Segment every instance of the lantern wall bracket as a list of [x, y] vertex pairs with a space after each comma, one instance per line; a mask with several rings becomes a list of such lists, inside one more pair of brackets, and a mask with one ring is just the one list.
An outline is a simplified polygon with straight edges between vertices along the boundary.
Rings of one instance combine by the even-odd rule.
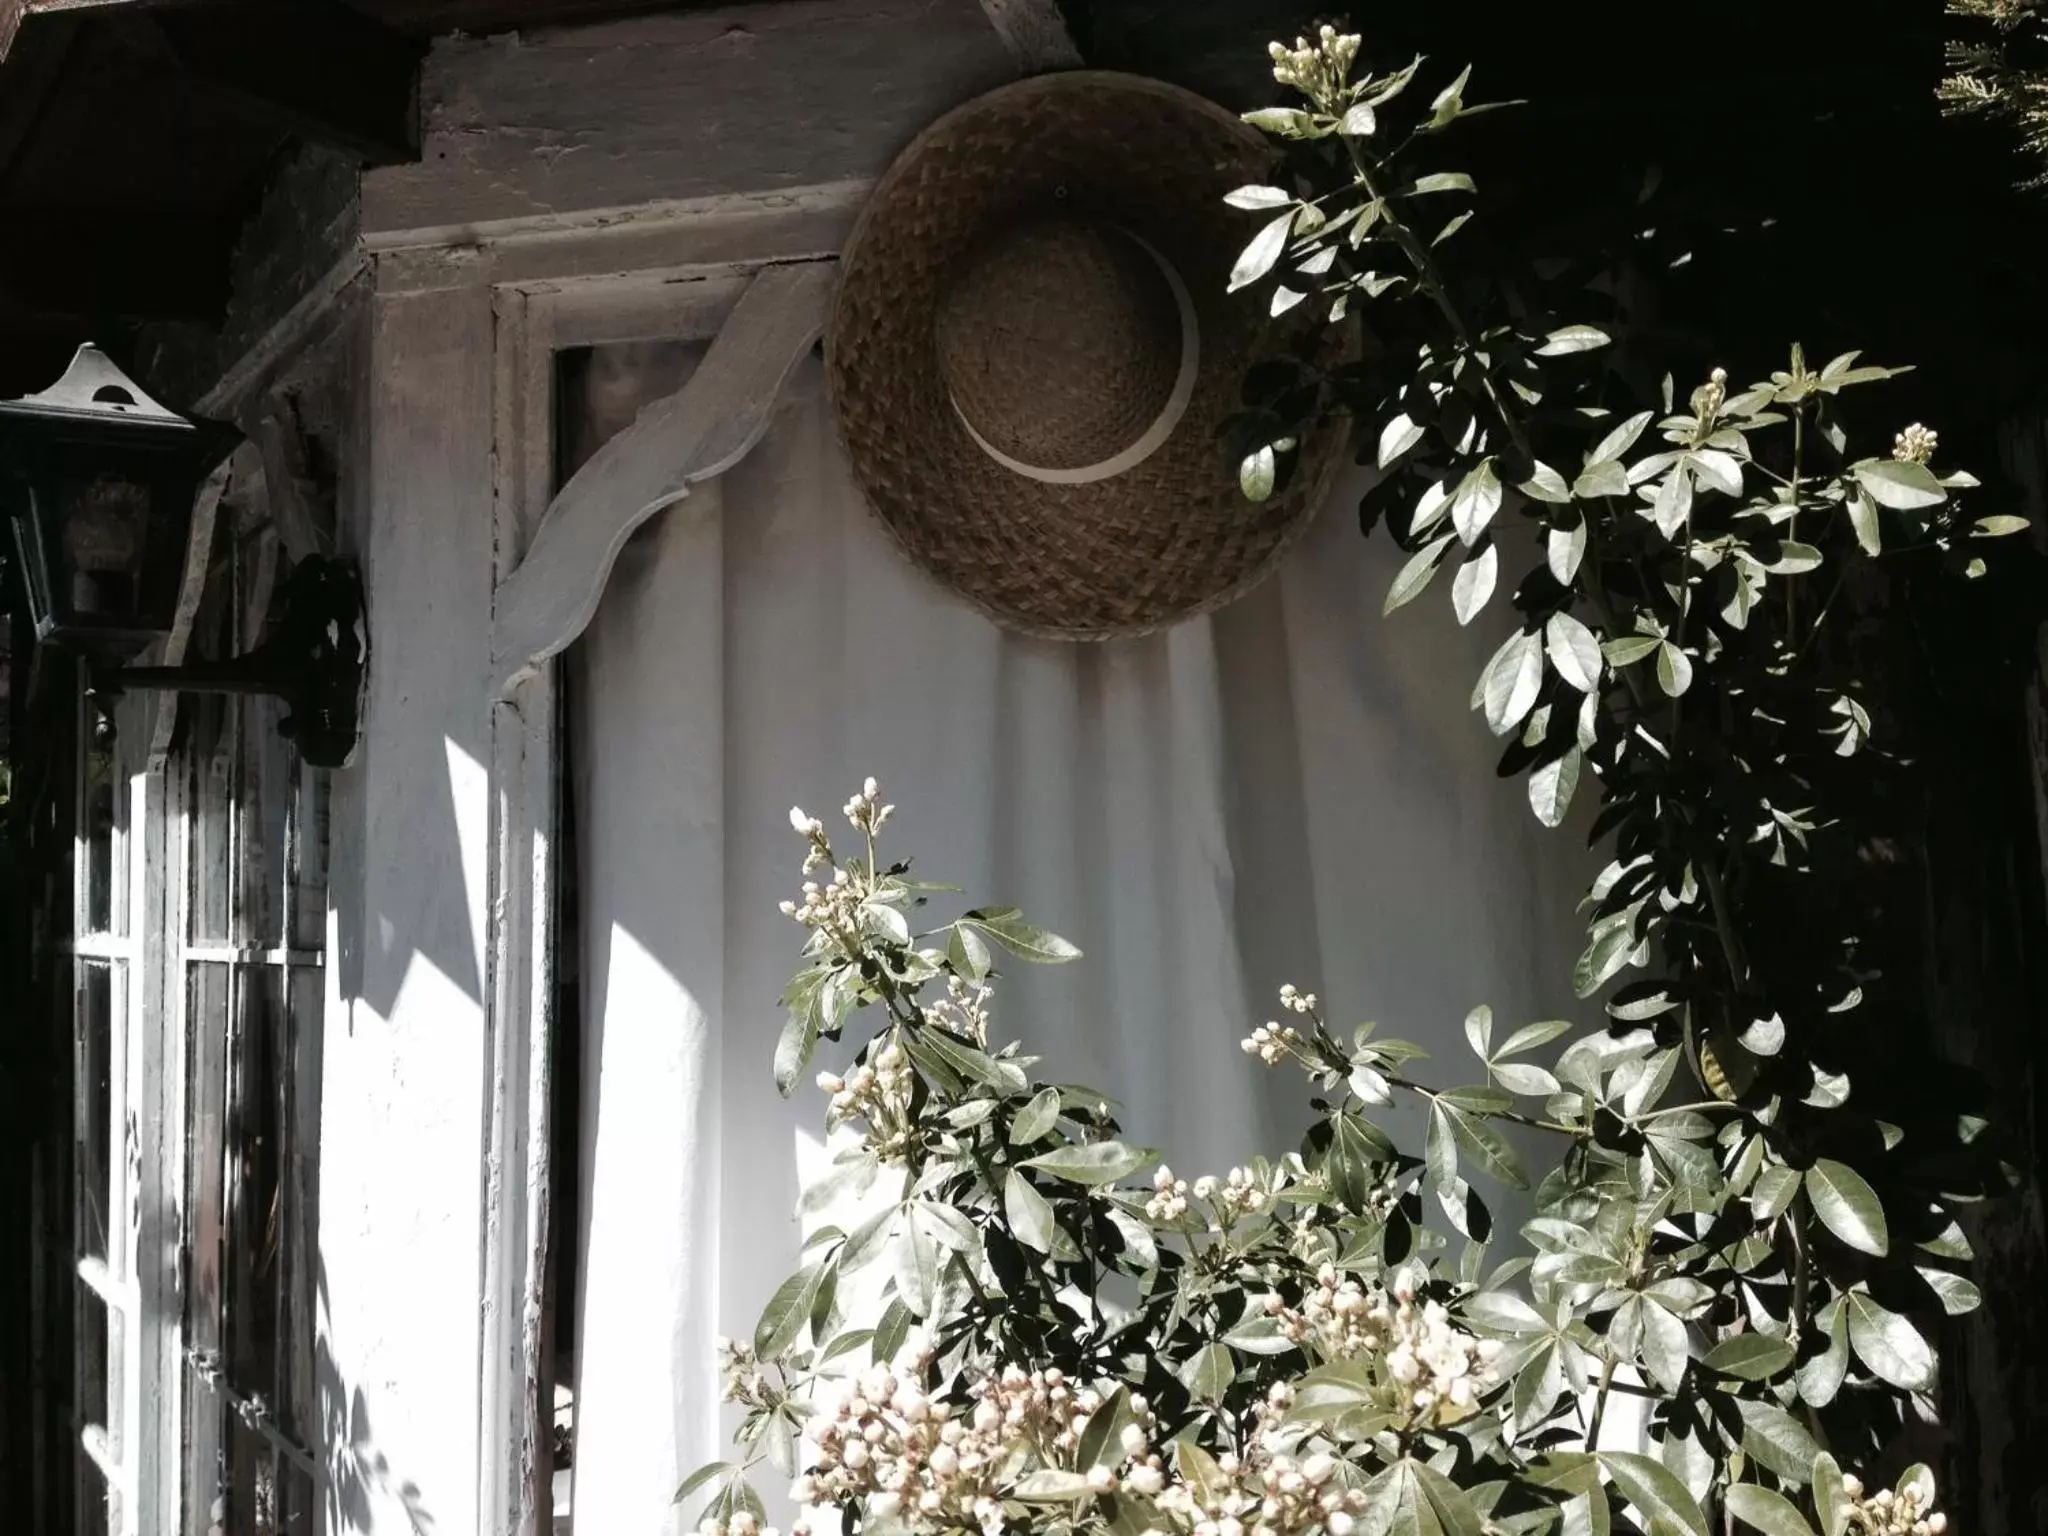
[[311, 767], [344, 767], [358, 741], [368, 649], [362, 582], [356, 566], [346, 561], [310, 556], [298, 562], [279, 591], [280, 608], [265, 638], [251, 651], [235, 659], [159, 667], [95, 663], [92, 673], [93, 692], [107, 705], [130, 689], [267, 696], [283, 700], [288, 711], [277, 727]]

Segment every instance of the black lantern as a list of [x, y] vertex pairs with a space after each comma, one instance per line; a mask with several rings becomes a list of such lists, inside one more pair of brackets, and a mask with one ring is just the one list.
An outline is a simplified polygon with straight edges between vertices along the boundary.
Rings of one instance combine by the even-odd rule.
[[362, 586], [353, 564], [314, 556], [300, 560], [283, 583], [261, 643], [243, 657], [174, 667], [124, 667], [120, 662], [173, 629], [199, 485], [242, 440], [231, 426], [183, 418], [149, 398], [98, 349], [82, 346], [61, 381], [44, 393], [0, 404], [0, 508], [11, 521], [37, 638], [86, 656], [94, 690], [104, 703], [128, 688], [269, 695], [288, 705], [278, 727], [313, 767], [341, 767], [357, 741], [367, 652]]
[[127, 656], [170, 630], [177, 605], [198, 486], [240, 440], [234, 428], [183, 418], [150, 398], [96, 347], [81, 347], [60, 382], [40, 394], [0, 403], [0, 504], [11, 523], [37, 637], [94, 656]]

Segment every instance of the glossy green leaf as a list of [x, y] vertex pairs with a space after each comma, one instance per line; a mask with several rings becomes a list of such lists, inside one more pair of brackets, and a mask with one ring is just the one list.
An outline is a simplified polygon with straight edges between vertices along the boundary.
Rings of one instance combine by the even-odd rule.
[[1453, 583], [1453, 609], [1459, 624], [1466, 625], [1481, 612], [1494, 593], [1498, 570], [1498, 553], [1490, 540], [1484, 546], [1468, 556], [1461, 564]]
[[1896, 510], [1907, 511], [1923, 510], [1946, 502], [1948, 493], [1925, 464], [1888, 459], [1857, 465], [1852, 472], [1857, 482], [1880, 505]]
[[1555, 669], [1568, 684], [1583, 693], [1591, 693], [1597, 690], [1604, 672], [1604, 660], [1598, 640], [1588, 627], [1570, 614], [1561, 612], [1551, 616], [1545, 627], [1546, 651]]
[[1426, 588], [1441, 566], [1444, 554], [1456, 534], [1445, 533], [1421, 548], [1405, 562], [1389, 589], [1383, 605], [1383, 614], [1390, 614], [1414, 599]]
[[1744, 1425], [1741, 1444], [1753, 1459], [1788, 1481], [1803, 1483], [1809, 1478], [1814, 1459], [1819, 1453], [1819, 1447], [1798, 1419], [1774, 1402], [1743, 1399], [1736, 1404]]
[[1712, 1536], [1705, 1516], [1688, 1490], [1669, 1469], [1650, 1457], [1634, 1453], [1600, 1452], [1598, 1460], [1625, 1498], [1651, 1518], [1686, 1536]]
[[1521, 723], [1537, 700], [1543, 673], [1543, 649], [1539, 635], [1521, 631], [1511, 637], [1493, 656], [1481, 678], [1480, 701], [1487, 723], [1496, 735], [1504, 735]]
[[1424, 436], [1424, 428], [1404, 412], [1392, 418], [1382, 430], [1378, 442], [1377, 463], [1380, 468], [1385, 468], [1411, 449]]
[[1792, 1503], [1781, 1494], [1754, 1484], [1731, 1485], [1725, 1496], [1726, 1507], [1736, 1520], [1768, 1536], [1816, 1536], [1810, 1524]]
[[1783, 1213], [1790, 1205], [1802, 1184], [1802, 1176], [1798, 1171], [1776, 1164], [1763, 1168], [1757, 1176], [1749, 1197], [1752, 1214], [1758, 1221], [1768, 1221]]
[[1796, 1355], [1795, 1347], [1787, 1340], [1753, 1332], [1746, 1332], [1721, 1341], [1708, 1352], [1703, 1362], [1710, 1370], [1745, 1380], [1766, 1380], [1780, 1374], [1792, 1364]]
[[1231, 271], [1228, 290], [1234, 292], [1257, 281], [1271, 271], [1283, 253], [1292, 230], [1294, 215], [1291, 209], [1267, 223], [1244, 249]]
[[1823, 1451], [1816, 1458], [1812, 1468], [1811, 1483], [1813, 1500], [1820, 1517], [1821, 1536], [1845, 1536], [1850, 1509], [1850, 1503], [1841, 1471], [1834, 1457]]
[[1583, 764], [1583, 751], [1574, 744], [1561, 756], [1537, 767], [1529, 776], [1528, 794], [1533, 813], [1544, 826], [1554, 828], [1563, 823], [1577, 789]]
[[1236, 1367], [1230, 1349], [1222, 1343], [1212, 1343], [1206, 1346], [1183, 1367], [1179, 1377], [1197, 1402], [1214, 1403], [1222, 1400], [1235, 1377]]
[[1004, 1187], [1004, 1213], [1009, 1226], [1019, 1241], [1041, 1253], [1052, 1252], [1055, 1220], [1051, 1204], [1035, 1188], [1021, 1170], [1013, 1168], [1007, 1174]]
[[755, 1352], [764, 1360], [776, 1360], [793, 1344], [810, 1319], [813, 1301], [828, 1266], [822, 1262], [808, 1266], [785, 1280], [769, 1300], [757, 1322], [754, 1338]]
[[1151, 1165], [1157, 1158], [1153, 1153], [1114, 1140], [1057, 1149], [1026, 1160], [1024, 1165], [1082, 1185], [1095, 1186], [1113, 1183]]
[[1048, 1087], [1038, 1092], [1013, 1120], [1007, 1139], [1012, 1146], [1027, 1146], [1041, 1139], [1053, 1130], [1059, 1118], [1061, 1105], [1058, 1089]]
[[1608, 345], [1611, 339], [1607, 333], [1595, 326], [1584, 324], [1570, 324], [1547, 333], [1542, 345], [1534, 350], [1537, 356], [1555, 356], [1596, 349]]
[[1239, 469], [1239, 484], [1244, 497], [1254, 502], [1264, 502], [1272, 496], [1277, 482], [1277, 458], [1274, 448], [1269, 445], [1256, 449], [1242, 460]]
[[1094, 1494], [1087, 1478], [1083, 1473], [1054, 1469], [1044, 1469], [1024, 1475], [1012, 1488], [1013, 1497], [1028, 1503], [1067, 1503], [1089, 1498]]
[[1860, 1175], [1843, 1163], [1825, 1158], [1817, 1160], [1805, 1176], [1806, 1189], [1816, 1215], [1837, 1238], [1854, 1249], [1875, 1256], [1884, 1256], [1889, 1248], [1888, 1228], [1882, 1205], [1874, 1190]]
[[1013, 914], [971, 913], [962, 922], [969, 922], [1017, 958], [1033, 963], [1052, 964], [1065, 963], [1081, 958], [1082, 950], [1058, 935], [1024, 921]]
[[1935, 1369], [1934, 1355], [1924, 1339], [1906, 1319], [1884, 1308], [1863, 1292], [1849, 1292], [1844, 1298], [1849, 1340], [1857, 1357], [1880, 1378], [1906, 1391], [1924, 1390], [1933, 1384]]

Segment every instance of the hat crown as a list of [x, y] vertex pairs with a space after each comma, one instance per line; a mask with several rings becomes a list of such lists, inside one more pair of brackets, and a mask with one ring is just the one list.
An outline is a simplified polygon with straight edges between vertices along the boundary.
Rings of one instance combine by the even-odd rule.
[[935, 319], [936, 360], [959, 415], [988, 448], [1020, 464], [1066, 473], [1116, 461], [1160, 422], [1171, 405], [1184, 367], [1187, 318], [1163, 258], [1136, 237], [1106, 221], [1076, 214], [1051, 216], [1001, 228], [964, 258], [940, 296]]

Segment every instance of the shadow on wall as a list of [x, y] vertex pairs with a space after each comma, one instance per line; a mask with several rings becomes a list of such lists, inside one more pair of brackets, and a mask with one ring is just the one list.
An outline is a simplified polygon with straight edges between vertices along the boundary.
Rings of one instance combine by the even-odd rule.
[[321, 1264], [317, 1278], [320, 1323], [315, 1364], [316, 1407], [319, 1438], [316, 1450], [325, 1460], [325, 1505], [323, 1529], [333, 1536], [355, 1533], [411, 1532], [411, 1536], [432, 1536], [436, 1528], [432, 1515], [423, 1507], [419, 1485], [398, 1477], [377, 1444], [366, 1398], [360, 1386], [349, 1386], [332, 1351], [326, 1271]]

